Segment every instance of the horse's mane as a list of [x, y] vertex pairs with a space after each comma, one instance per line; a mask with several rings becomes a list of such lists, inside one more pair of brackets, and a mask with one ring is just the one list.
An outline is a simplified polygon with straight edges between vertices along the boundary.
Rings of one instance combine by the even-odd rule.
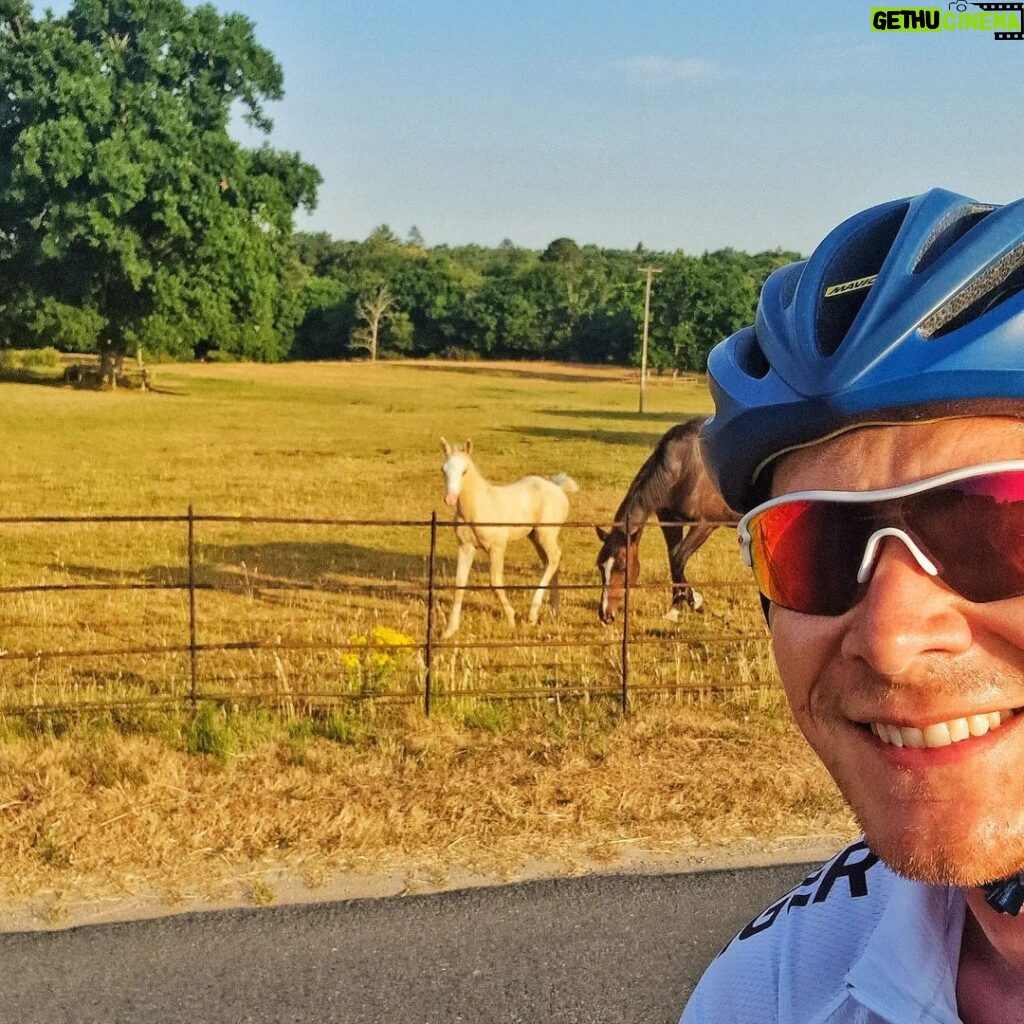
[[680, 477], [670, 465], [668, 455], [670, 448], [681, 443], [695, 445], [697, 434], [706, 417], [697, 416], [671, 427], [661, 438], [653, 451], [637, 472], [615, 514], [615, 523], [622, 523], [630, 514], [630, 525], [632, 529], [640, 529], [653, 512], [664, 506], [669, 493]]

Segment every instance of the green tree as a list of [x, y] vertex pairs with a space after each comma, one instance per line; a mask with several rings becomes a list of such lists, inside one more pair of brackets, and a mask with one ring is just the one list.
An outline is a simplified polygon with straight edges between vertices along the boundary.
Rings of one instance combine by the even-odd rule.
[[555, 358], [594, 363], [639, 364], [646, 263], [656, 264], [663, 272], [656, 277], [652, 295], [649, 365], [655, 370], [704, 369], [708, 348], [741, 325], [752, 322], [759, 285], [775, 267], [799, 258], [798, 254], [773, 251], [754, 255], [728, 250], [696, 256], [638, 250], [610, 250], [560, 237], [542, 251], [519, 248], [506, 239], [493, 249], [477, 245], [421, 247], [403, 243], [385, 223], [362, 242], [333, 241], [326, 235], [298, 235], [294, 246], [303, 269], [313, 275], [304, 287], [308, 312], [298, 332], [295, 354], [313, 358], [340, 358], [354, 353], [347, 340], [369, 322], [356, 308], [360, 297], [377, 294], [382, 287], [394, 298], [394, 308], [381, 320], [377, 351], [397, 354], [526, 359]]
[[141, 348], [187, 356], [215, 346], [246, 358], [277, 359], [289, 351], [311, 276], [291, 238], [293, 211], [314, 206], [320, 174], [296, 154], [241, 146], [227, 132], [232, 107], [239, 104], [249, 124], [267, 133], [271, 126], [263, 105], [282, 96], [282, 72], [270, 53], [256, 42], [252, 22], [238, 14], [221, 15], [209, 4], [190, 9], [182, 0], [74, 0], [66, 16], [33, 18], [27, 0], [2, 0], [0, 7], [0, 60], [5, 84], [0, 103], [0, 332], [21, 341], [99, 351], [109, 381], [124, 353]]
[[706, 368], [707, 356], [715, 345], [754, 320], [760, 288], [767, 271], [757, 258], [730, 248], [704, 254], [695, 264], [689, 287], [689, 309], [693, 332], [688, 361], [684, 368], [702, 371]]
[[381, 346], [382, 352], [406, 355], [410, 353], [413, 343], [414, 329], [408, 313], [403, 310], [393, 310], [382, 326]]
[[569, 238], [562, 237], [551, 242], [545, 250], [541, 258], [542, 262], [556, 268], [556, 274], [566, 292], [566, 304], [568, 308], [575, 311], [579, 300], [579, 282], [584, 266], [584, 253], [577, 243]]

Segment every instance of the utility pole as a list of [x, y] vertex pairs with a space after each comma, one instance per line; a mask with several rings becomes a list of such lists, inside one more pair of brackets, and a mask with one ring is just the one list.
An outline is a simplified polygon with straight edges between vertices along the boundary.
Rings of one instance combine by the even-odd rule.
[[644, 401], [647, 367], [648, 345], [650, 310], [650, 303], [653, 275], [662, 272], [661, 269], [649, 265], [640, 269], [646, 274], [646, 282], [641, 364], [639, 403], [638, 411], [641, 415], [644, 411]]

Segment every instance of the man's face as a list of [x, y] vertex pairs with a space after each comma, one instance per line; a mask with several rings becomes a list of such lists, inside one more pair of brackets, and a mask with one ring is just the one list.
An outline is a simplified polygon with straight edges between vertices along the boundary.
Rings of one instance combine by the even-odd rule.
[[[812, 616], [772, 606], [773, 645], [786, 692], [801, 729], [848, 799], [873, 849], [896, 870], [925, 881], [975, 885], [1024, 869], [1024, 597], [974, 605], [922, 570], [901, 540], [889, 537], [883, 541], [866, 594], [850, 611], [838, 616]], [[811, 489], [868, 490], [895, 486], [970, 464], [1024, 458], [1024, 423], [992, 417], [859, 429], [781, 458], [773, 477], [773, 495]], [[986, 734], [944, 746], [916, 748], [885, 743], [872, 732], [871, 725], [919, 729], [995, 712], [1014, 712], [1014, 716]]]

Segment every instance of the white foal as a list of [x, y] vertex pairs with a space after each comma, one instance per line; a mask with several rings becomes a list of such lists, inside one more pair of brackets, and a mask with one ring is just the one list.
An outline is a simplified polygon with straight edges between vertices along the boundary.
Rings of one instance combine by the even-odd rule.
[[505, 593], [503, 571], [506, 545], [511, 541], [530, 538], [545, 568], [530, 605], [529, 623], [537, 623], [545, 590], [550, 586], [552, 610], [558, 611], [558, 570], [562, 555], [558, 540], [559, 532], [569, 513], [568, 494], [579, 490], [573, 479], [562, 474], [550, 480], [537, 476], [527, 476], [509, 485], [494, 486], [484, 478], [471, 459], [472, 444], [468, 439], [460, 449], [453, 448], [442, 436], [441, 443], [446, 504], [455, 508], [455, 526], [458, 543], [455, 595], [444, 639], [450, 638], [459, 629], [464, 592], [477, 548], [483, 549], [489, 555], [490, 583], [509, 623], [514, 625], [516, 614]]

